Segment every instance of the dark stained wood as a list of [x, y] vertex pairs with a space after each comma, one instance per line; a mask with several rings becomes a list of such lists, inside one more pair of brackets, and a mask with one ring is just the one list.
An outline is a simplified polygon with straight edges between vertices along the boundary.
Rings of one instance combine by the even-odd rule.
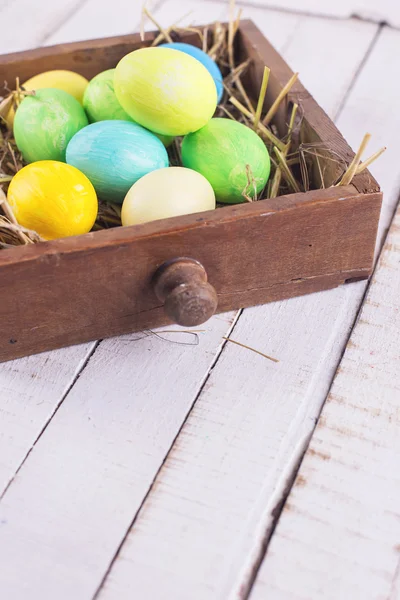
[[[86, 341], [159, 326], [175, 320], [187, 324], [191, 311], [197, 324], [199, 306], [213, 314], [216, 299], [211, 290], [216, 289], [219, 312], [281, 299], [334, 287], [348, 280], [368, 277], [371, 271], [382, 196], [373, 177], [366, 173], [356, 177], [354, 185], [285, 196], [248, 204], [228, 206], [219, 210], [169, 219], [131, 227], [122, 227], [0, 252], [0, 361]], [[0, 79], [12, 80], [17, 74], [23, 80], [41, 71], [52, 68], [69, 68], [90, 77], [100, 71], [114, 66], [124, 54], [142, 45], [138, 35], [133, 35], [42, 49], [0, 57]], [[242, 58], [250, 56], [253, 60], [246, 84], [257, 95], [265, 63], [272, 69], [267, 103], [270, 103], [291, 75], [291, 70], [251, 22], [242, 22], [237, 50]], [[330, 120], [301, 85], [297, 85], [276, 118], [276, 125], [284, 129], [291, 101], [299, 102], [303, 116], [301, 139], [324, 142], [350, 161], [353, 153]], [[204, 271], [187, 263], [172, 263], [154, 289], [154, 278], [160, 266], [181, 257], [188, 257], [204, 265]], [[183, 36], [184, 41], [197, 42], [197, 35]], [[186, 286], [186, 295], [179, 296], [180, 284]], [[148, 34], [147, 44], [155, 35]], [[164, 300], [169, 317], [164, 314]]]
[[375, 239], [381, 201], [381, 193], [360, 195], [350, 186], [293, 195], [270, 200], [136, 226], [104, 231], [0, 252], [1, 301], [0, 306], [0, 361], [66, 345], [157, 326], [169, 322], [153, 289], [153, 278], [160, 265], [181, 256], [189, 256], [202, 263], [218, 295], [218, 312], [333, 287], [351, 278], [368, 277], [372, 267]]
[[164, 303], [165, 314], [174, 322], [183, 326], [192, 327], [200, 325], [212, 317], [218, 306], [218, 297], [216, 291], [208, 282], [207, 274], [202, 264], [192, 258], [178, 258], [163, 264], [157, 271], [153, 283], [155, 294], [160, 301]]
[[[46, 47], [20, 52], [7, 54], [0, 56], [0, 85], [6, 80], [11, 90], [15, 84], [16, 75], [20, 78], [21, 83], [35, 75], [48, 70], [60, 69], [73, 70], [90, 79], [103, 70], [114, 68], [125, 55], [139, 48], [148, 46], [155, 39], [156, 33], [146, 33], [142, 42], [138, 33], [128, 35], [112, 37]], [[183, 41], [199, 46], [199, 36], [189, 32], [181, 35]]]
[[[338, 155], [349, 164], [354, 156], [354, 152], [347, 143], [335, 125], [301, 83], [297, 81], [286, 99], [281, 105], [275, 121], [282, 136], [286, 134], [291, 106], [295, 101], [299, 106], [299, 113], [302, 117], [301, 132], [301, 141], [305, 143], [324, 144], [330, 149], [332, 155]], [[242, 21], [239, 36], [239, 55], [242, 60], [248, 57], [252, 58], [252, 64], [248, 74], [247, 83], [252, 92], [253, 97], [258, 95], [263, 75], [264, 64], [268, 66], [271, 70], [265, 103], [266, 107], [270, 106], [281, 90], [294, 73], [287, 64], [252, 21]], [[354, 178], [352, 183], [360, 193], [370, 193], [379, 191], [379, 185], [368, 170]], [[322, 168], [326, 167], [326, 186], [331, 185], [343, 171], [342, 167], [331, 160], [321, 160]]]

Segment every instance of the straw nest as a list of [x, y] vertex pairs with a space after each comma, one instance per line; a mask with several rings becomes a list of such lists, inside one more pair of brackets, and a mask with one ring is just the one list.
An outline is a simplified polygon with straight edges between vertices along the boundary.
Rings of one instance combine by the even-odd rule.
[[[256, 201], [263, 198], [273, 198], [291, 192], [308, 191], [312, 186], [310, 172], [311, 164], [316, 162], [319, 167], [321, 158], [332, 160], [340, 165], [340, 176], [332, 185], [348, 185], [356, 175], [369, 166], [385, 149], [379, 151], [361, 164], [361, 158], [370, 137], [367, 133], [353, 161], [349, 164], [342, 158], [331, 153], [327, 147], [316, 144], [299, 144], [295, 142], [302, 120], [301, 109], [294, 103], [284, 137], [280, 136], [272, 121], [280, 106], [298, 78], [297, 72], [292, 76], [268, 110], [264, 112], [264, 103], [270, 72], [266, 65], [257, 100], [251, 99], [242, 81], [250, 64], [249, 60], [236, 65], [235, 58], [235, 38], [240, 25], [241, 11], [236, 14], [234, 0], [230, 0], [230, 21], [227, 26], [218, 22], [203, 28], [181, 27], [177, 24], [165, 29], [158, 23], [150, 12], [144, 6], [142, 24], [147, 17], [152, 21], [159, 32], [152, 45], [158, 45], [166, 41], [178, 41], [183, 32], [195, 32], [202, 48], [217, 62], [224, 76], [224, 95], [215, 116], [228, 118], [241, 122], [253, 129], [261, 138], [269, 149], [272, 166], [270, 180], [265, 190], [257, 197], [250, 167], [246, 166], [247, 184], [243, 192], [243, 202]], [[18, 73], [16, 73], [16, 91], [11, 92], [4, 81], [4, 98], [0, 98], [0, 249], [40, 242], [41, 238], [36, 232], [28, 230], [18, 224], [6, 199], [7, 187], [13, 176], [25, 165], [11, 132], [7, 130], [5, 118], [11, 105], [17, 108], [25, 95], [35, 93], [25, 91], [19, 84]], [[98, 217], [93, 231], [120, 225], [120, 206], [100, 202]], [[176, 138], [169, 151], [171, 165], [181, 165], [181, 138]], [[325, 187], [323, 169], [319, 169], [321, 186]]]

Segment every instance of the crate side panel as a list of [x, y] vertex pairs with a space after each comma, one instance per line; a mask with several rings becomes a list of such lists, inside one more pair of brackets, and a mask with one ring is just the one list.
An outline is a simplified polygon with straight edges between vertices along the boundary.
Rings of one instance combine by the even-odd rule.
[[44, 254], [36, 259], [3, 265], [0, 275], [4, 290], [0, 310], [0, 318], [3, 324], [0, 336], [0, 359], [5, 360], [26, 354], [134, 330], [157, 326], [165, 321], [163, 310], [152, 291], [151, 277], [162, 262], [181, 256], [191, 256], [204, 264], [210, 280], [219, 294], [219, 310], [223, 311], [326, 288], [326, 276], [337, 284], [349, 278], [367, 276], [371, 268], [381, 197], [377, 195], [356, 196], [301, 205], [283, 212], [265, 212], [250, 217], [179, 230], [78, 252]]

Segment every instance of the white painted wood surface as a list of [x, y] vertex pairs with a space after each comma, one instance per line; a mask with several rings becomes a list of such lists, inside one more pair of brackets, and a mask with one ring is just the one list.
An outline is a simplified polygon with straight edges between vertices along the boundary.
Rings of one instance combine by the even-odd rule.
[[26, 0], [11, 0], [0, 2], [0, 21], [2, 25], [0, 40], [0, 54], [8, 53], [22, 50], [41, 45], [54, 29], [56, 29], [76, 10], [80, 3], [80, 0], [59, 0], [47, 3], [38, 1]]
[[[0, 365], [0, 496], [47, 424], [81, 369], [94, 346], [92, 343], [64, 350], [60, 350]], [[46, 36], [49, 30], [58, 27], [60, 20], [68, 16], [77, 3], [70, 0], [60, 0], [46, 7], [45, 13], [41, 19], [32, 18], [32, 7], [37, 17], [38, 3], [33, 4], [20, 0], [13, 1], [0, 3], [0, 23], [8, 23], [8, 28], [4, 27], [0, 39], [0, 53], [26, 49], [39, 44]], [[30, 20], [25, 19], [30, 14]]]
[[[59, 600], [84, 599], [92, 597], [156, 474], [181, 424], [197, 395], [215, 355], [215, 349], [222, 346], [223, 338], [234, 316], [226, 314], [214, 318], [212, 331], [203, 337], [200, 345], [190, 347], [169, 343], [152, 336], [141, 340], [132, 335], [105, 341], [99, 347], [36, 445], [0, 503], [0, 522], [5, 524], [0, 536], [1, 592], [0, 597], [25, 599], [29, 590], [30, 600], [47, 597]], [[24, 576], [18, 577], [21, 568]], [[187, 341], [184, 336], [179, 341]]]
[[400, 208], [393, 223], [365, 302], [304, 460], [251, 595], [251, 600], [278, 599], [308, 599], [397, 600], [400, 596], [400, 303]]
[[381, 0], [378, 2], [375, 0], [337, 0], [333, 2], [330, 0], [297, 0], [252, 0], [252, 4], [255, 4], [279, 10], [287, 10], [301, 13], [310, 14], [323, 15], [327, 17], [342, 18], [346, 18], [355, 17], [363, 19], [367, 19], [379, 23], [383, 22], [395, 27], [400, 27], [400, 3], [396, 0]]
[[84, 364], [94, 346], [92, 343], [10, 362], [0, 365], [0, 497], [29, 452], [67, 393]]
[[[88, 0], [71, 17], [68, 21], [47, 40], [45, 44], [52, 44], [75, 41], [86, 39], [131, 33], [138, 30], [141, 17], [142, 2], [122, 0], [114, 0], [110, 2], [100, 2], [96, 0]], [[161, 25], [167, 27], [185, 16], [180, 25], [201, 24], [214, 20], [226, 18], [228, 14], [226, 3], [218, 3], [207, 0], [199, 2], [175, 0], [170, 0], [166, 2], [149, 2], [148, 7], [157, 18]], [[145, 30], [155, 30], [154, 26], [150, 20], [145, 19]]]
[[[164, 466], [128, 540], [107, 581], [101, 598], [130, 598], [137, 583], [146, 597], [156, 597], [161, 591], [175, 598], [222, 598], [235, 597], [246, 582], [259, 552], [263, 536], [270, 523], [270, 513], [279, 502], [286, 480], [304, 447], [328, 388], [365, 285], [361, 284], [327, 293], [244, 311], [233, 333], [233, 338], [280, 358], [280, 365], [272, 365], [239, 348], [228, 345], [221, 356]], [[298, 60], [310, 61], [310, 53], [302, 54], [306, 37], [316, 33], [298, 23], [288, 48]], [[325, 43], [325, 61], [330, 65], [329, 48], [336, 48], [329, 40], [329, 30], [333, 40], [340, 36], [345, 50], [343, 23], [331, 22], [326, 30], [317, 22], [313, 21]], [[336, 78], [337, 84], [329, 107], [335, 112], [342, 82]], [[318, 88], [322, 92], [328, 83], [320, 78]], [[302, 72], [301, 63], [293, 64]]]
[[[261, 551], [264, 537], [272, 523], [273, 512], [279, 504], [288, 480], [305, 448], [339, 360], [348, 333], [365, 289], [365, 282], [325, 293], [244, 311], [231, 337], [281, 359], [279, 365], [272, 365], [234, 346], [226, 346], [173, 448], [107, 580], [100, 598], [130, 598], [137, 584], [145, 597], [155, 597], [162, 592], [169, 598], [240, 598]], [[393, 141], [400, 123], [396, 120], [392, 98], [397, 95], [397, 83], [393, 82], [379, 100], [379, 112], [375, 121], [375, 111], [355, 113], [354, 107], [361, 104], [372, 70], [386, 54], [386, 36], [377, 48], [379, 55], [372, 67], [366, 66], [341, 115], [341, 121], [352, 121], [348, 132], [360, 140], [365, 130], [366, 118], [377, 135], [376, 143], [392, 128]], [[382, 176], [387, 194], [383, 222], [386, 227], [398, 193], [395, 152], [388, 153], [392, 168], [376, 166], [377, 175]], [[300, 58], [305, 38], [300, 34], [298, 47], [295, 34], [292, 41], [293, 56]], [[389, 32], [391, 47], [396, 49], [400, 36]], [[332, 47], [323, 28], [319, 34], [325, 38], [325, 53]], [[343, 34], [336, 34], [346, 48]], [[334, 111], [338, 100], [333, 98], [331, 105]], [[369, 104], [370, 92], [364, 99]], [[321, 88], [328, 83], [320, 80]]]
[[[231, 326], [233, 314], [212, 319], [196, 348], [173, 346], [155, 338], [131, 342], [131, 336], [101, 343], [0, 503], [0, 597], [24, 598], [90, 599], [102, 579], [197, 395], [214, 361], [218, 361], [161, 472], [130, 537], [101, 594], [110, 599], [168, 597], [219, 598], [239, 593], [260, 550], [260, 544], [287, 479], [312, 429], [313, 420], [326, 394], [365, 285], [361, 283], [323, 294], [244, 311], [232, 337], [280, 358], [278, 366], [230, 344], [218, 359], [223, 337]], [[334, 115], [376, 31], [373, 25], [306, 18], [274, 11], [246, 10], [302, 74], [302, 80]], [[0, 465], [6, 456], [5, 482], [12, 476], [79, 372], [90, 349], [89, 345], [0, 366], [0, 398], [13, 399], [7, 427], [13, 435], [0, 446]], [[12, 49], [100, 35], [112, 35], [137, 29], [137, 23], [129, 27], [126, 20], [135, 18], [138, 2], [116, 3], [127, 10], [111, 12], [103, 2], [86, 1], [76, 13], [72, 2], [64, 0], [48, 10], [42, 21], [31, 19], [32, 31], [25, 28], [12, 41]], [[366, 108], [377, 98], [370, 83], [355, 87], [340, 117], [348, 137], [361, 138], [366, 122], [377, 123], [377, 113]], [[198, 22], [222, 17], [224, 6], [219, 2], [164, 2], [156, 16], [168, 25], [195, 5]], [[397, 120], [393, 104], [398, 90], [395, 81], [387, 81], [378, 101], [384, 116], [379, 131], [395, 139]], [[389, 191], [388, 206], [393, 207], [398, 187], [393, 171], [383, 169], [382, 162], [375, 168]], [[354, 121], [357, 90], [363, 90], [367, 117]], [[15, 24], [17, 12], [10, 12], [12, 5], [25, 6], [23, 1], [0, 5], [0, 19], [5, 13]], [[343, 64], [333, 73], [336, 86], [332, 92], [325, 65], [335, 68], [338, 62]], [[310, 35], [319, 35], [318, 54], [309, 42]], [[373, 52], [358, 82], [365, 82]], [[13, 379], [18, 368], [21, 388]], [[98, 18], [90, 19], [92, 5]], [[43, 396], [45, 407], [36, 409]], [[57, 367], [58, 361], [65, 362], [63, 370]], [[204, 587], [193, 588], [200, 579]], [[145, 554], [153, 556], [150, 566]], [[386, 226], [391, 208], [385, 214]]]

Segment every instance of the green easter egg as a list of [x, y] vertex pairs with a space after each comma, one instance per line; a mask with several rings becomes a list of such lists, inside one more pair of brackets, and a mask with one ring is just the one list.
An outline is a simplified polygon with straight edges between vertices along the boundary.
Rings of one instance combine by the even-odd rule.
[[270, 173], [270, 159], [268, 151], [262, 140], [253, 130], [242, 124], [226, 118], [213, 118], [209, 123], [197, 131], [186, 136], [182, 144], [182, 161], [184, 166], [200, 173], [209, 181], [213, 188], [218, 202], [231, 204], [245, 202], [244, 191], [249, 197], [254, 197], [254, 185], [249, 186], [247, 171], [251, 172], [257, 193], [261, 192], [267, 183]]
[[90, 123], [106, 120], [118, 120], [133, 121], [119, 103], [114, 90], [114, 79], [115, 69], [109, 69], [97, 75], [91, 80], [84, 93], [83, 104], [89, 119]]
[[[83, 105], [90, 122], [92, 123], [107, 120], [121, 120], [134, 122], [133, 120], [125, 111], [120, 104], [114, 90], [114, 83], [115, 69], [110, 69], [99, 74], [92, 79], [86, 89], [83, 100]], [[165, 147], [170, 146], [175, 138], [172, 136], [168, 136], [155, 133], [156, 136], [161, 140]]]
[[170, 136], [159, 134], [152, 132], [163, 143], [166, 148], [168, 148], [173, 142], [175, 138], [174, 136]]
[[87, 117], [80, 103], [64, 90], [46, 88], [37, 90], [35, 96], [28, 96], [23, 100], [16, 113], [14, 124], [14, 134], [17, 145], [22, 154], [25, 161], [29, 163], [42, 160], [52, 160], [65, 162], [66, 149], [69, 142], [76, 133], [88, 124]]

